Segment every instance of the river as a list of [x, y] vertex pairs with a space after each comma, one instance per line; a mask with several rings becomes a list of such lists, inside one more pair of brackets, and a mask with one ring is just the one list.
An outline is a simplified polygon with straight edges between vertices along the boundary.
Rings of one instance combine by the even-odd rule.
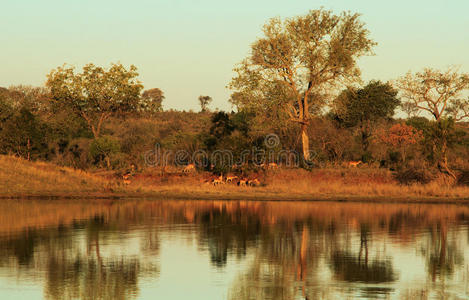
[[324, 202], [187, 201], [168, 200], [2, 200], [0, 204], [0, 299], [240, 299], [469, 299], [469, 207], [460, 205]]

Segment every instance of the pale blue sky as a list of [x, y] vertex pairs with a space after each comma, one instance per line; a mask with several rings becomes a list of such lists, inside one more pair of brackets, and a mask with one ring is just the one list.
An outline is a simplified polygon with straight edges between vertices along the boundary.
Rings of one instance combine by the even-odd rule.
[[213, 96], [212, 108], [231, 109], [228, 100], [230, 92], [224, 88], [233, 76], [232, 67], [248, 54], [250, 44], [261, 35], [261, 27], [269, 18], [277, 16], [286, 17], [304, 14], [309, 10], [324, 7], [339, 12], [346, 10], [361, 13], [373, 39], [379, 43], [375, 50], [376, 56], [360, 59], [364, 80], [374, 79], [389, 80], [405, 74], [409, 70], [417, 71], [426, 66], [440, 68], [455, 64], [461, 67], [460, 71], [469, 72], [469, 0], [433, 1], [409, 0], [405, 1], [349, 0], [316, 1], [293, 0], [289, 1], [257, 0], [220, 1], [212, 0], [161, 0], [157, 1], [141, 0], [130, 1], [110, 0], [2, 0], [0, 14], [0, 86], [19, 84], [42, 85], [51, 69], [66, 63], [80, 67], [89, 62], [106, 66], [113, 62], [136, 65], [145, 88], [159, 87], [166, 93], [165, 108], [192, 109], [198, 110], [197, 98], [200, 94]]

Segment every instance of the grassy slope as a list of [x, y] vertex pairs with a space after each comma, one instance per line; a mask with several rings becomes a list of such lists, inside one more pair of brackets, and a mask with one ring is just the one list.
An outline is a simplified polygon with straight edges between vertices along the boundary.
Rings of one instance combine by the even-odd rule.
[[105, 192], [108, 185], [108, 181], [102, 178], [80, 171], [64, 167], [59, 167], [55, 165], [42, 162], [32, 162], [22, 159], [14, 157], [0, 155], [0, 196], [33, 195], [77, 195], [101, 192]]

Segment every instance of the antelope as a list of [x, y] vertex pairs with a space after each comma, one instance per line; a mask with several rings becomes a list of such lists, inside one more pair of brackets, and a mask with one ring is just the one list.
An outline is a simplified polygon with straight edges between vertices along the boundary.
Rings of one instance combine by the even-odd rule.
[[238, 176], [227, 176], [226, 179], [226, 183], [233, 183], [233, 180], [238, 179]]
[[278, 164], [274, 162], [268, 164], [268, 168], [273, 169], [274, 169], [278, 168]]
[[195, 171], [195, 164], [188, 164], [185, 168], [184, 166], [183, 173], [188, 173], [194, 171]]
[[124, 184], [129, 185], [131, 181], [130, 180], [131, 174], [129, 171], [127, 174], [126, 172], [123, 176], [122, 174], [122, 177]]
[[223, 184], [224, 183], [223, 180], [223, 176], [221, 175], [217, 178], [212, 180], [212, 184], [215, 186], [219, 184]]
[[248, 180], [244, 178], [243, 178], [239, 180], [238, 185], [239, 186], [247, 186], [247, 184]]
[[356, 167], [360, 164], [363, 163], [361, 160], [359, 161], [351, 161], [348, 163], [349, 167]]
[[252, 180], [250, 180], [248, 181], [248, 185], [251, 186], [258, 186], [260, 185], [260, 181], [256, 178]]

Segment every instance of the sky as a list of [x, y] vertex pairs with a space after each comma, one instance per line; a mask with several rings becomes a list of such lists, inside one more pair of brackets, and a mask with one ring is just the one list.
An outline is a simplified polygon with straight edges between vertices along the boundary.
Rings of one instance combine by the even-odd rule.
[[163, 103], [164, 109], [199, 110], [198, 95], [208, 95], [214, 98], [211, 109], [231, 110], [228, 100], [231, 93], [226, 87], [233, 75], [233, 67], [249, 54], [250, 46], [256, 39], [262, 36], [262, 26], [272, 17], [286, 18], [306, 14], [309, 10], [323, 7], [339, 13], [345, 10], [361, 13], [372, 38], [379, 44], [374, 48], [375, 55], [362, 58], [359, 62], [364, 80], [378, 79], [384, 81], [395, 79], [409, 71], [417, 72], [426, 67], [444, 69], [451, 65], [459, 66], [461, 72], [469, 72], [469, 1], [465, 0], [411, 0], [378, 1], [374, 0], [332, 0], [328, 1], [304, 0], [241, 0], [233, 1], [211, 0], [67, 0], [2, 0], [0, 14], [0, 86], [6, 87], [21, 84], [40, 86], [45, 84], [47, 74], [53, 69], [66, 63], [80, 68], [89, 62], [107, 67], [114, 62], [136, 66], [145, 89], [159, 87], [165, 94], [166, 98]]

